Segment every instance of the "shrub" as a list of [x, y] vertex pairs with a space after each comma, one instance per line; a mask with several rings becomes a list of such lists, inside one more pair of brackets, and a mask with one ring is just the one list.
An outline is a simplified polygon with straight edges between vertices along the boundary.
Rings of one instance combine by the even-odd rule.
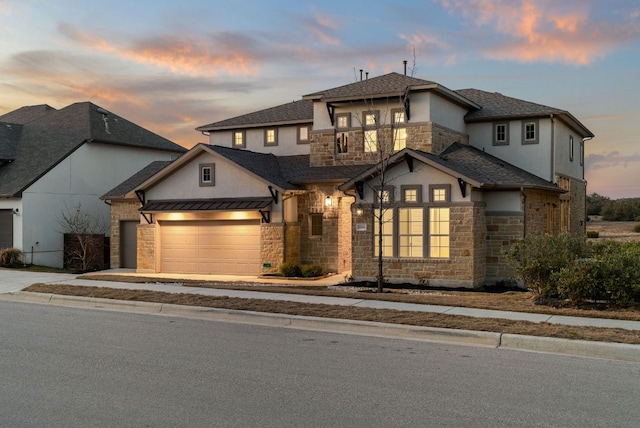
[[558, 272], [576, 259], [583, 258], [586, 254], [586, 244], [584, 239], [567, 234], [562, 234], [555, 236], [543, 234], [532, 234], [511, 246], [505, 253], [505, 259], [514, 269], [527, 288], [539, 294], [546, 296], [560, 296], [556, 284], [551, 279], [553, 273]]
[[23, 264], [22, 260], [23, 254], [19, 249], [13, 248], [5, 248], [0, 250], [0, 266], [12, 267], [16, 267]]
[[634, 232], [636, 233], [640, 233], [640, 224], [636, 224], [633, 229]]
[[598, 231], [588, 230], [586, 233], [587, 238], [597, 238], [599, 237], [599, 233]]
[[300, 277], [302, 274], [300, 266], [298, 264], [291, 262], [286, 262], [281, 265], [280, 270], [281, 274], [286, 277]]
[[324, 274], [324, 270], [321, 265], [317, 264], [306, 264], [301, 267], [301, 273], [303, 277], [316, 277], [321, 276]]

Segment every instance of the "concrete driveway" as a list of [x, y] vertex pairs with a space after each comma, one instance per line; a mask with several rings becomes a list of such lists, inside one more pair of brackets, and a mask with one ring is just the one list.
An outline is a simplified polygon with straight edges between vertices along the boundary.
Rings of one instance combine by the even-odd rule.
[[70, 274], [43, 272], [32, 272], [10, 269], [4, 269], [0, 268], [0, 293], [5, 293], [16, 292], [34, 283], [49, 283], [64, 282], [76, 278], [76, 274]]

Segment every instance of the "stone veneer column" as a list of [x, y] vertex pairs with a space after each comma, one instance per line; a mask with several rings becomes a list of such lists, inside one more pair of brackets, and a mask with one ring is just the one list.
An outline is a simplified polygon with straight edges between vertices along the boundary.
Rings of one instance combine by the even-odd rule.
[[263, 223], [261, 226], [261, 257], [263, 263], [269, 263], [270, 267], [261, 269], [263, 273], [278, 273], [281, 266], [285, 259], [285, 254], [284, 223]]
[[137, 272], [156, 272], [155, 247], [156, 249], [156, 224], [140, 224], [137, 229]]

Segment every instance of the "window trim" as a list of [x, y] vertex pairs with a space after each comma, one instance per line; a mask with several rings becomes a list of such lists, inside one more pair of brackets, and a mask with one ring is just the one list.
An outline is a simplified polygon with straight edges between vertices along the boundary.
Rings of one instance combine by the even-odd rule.
[[[335, 127], [336, 129], [340, 129], [342, 130], [351, 128], [351, 113], [339, 113], [335, 115]], [[346, 118], [346, 126], [343, 127], [339, 126], [340, 120], [340, 118], [344, 118], [342, 117]]]
[[[441, 204], [447, 204], [451, 202], [451, 184], [430, 184], [429, 187], [429, 199], [430, 203], [438, 205]], [[445, 192], [445, 199], [436, 201], [434, 195], [434, 190], [441, 190], [442, 188]]]
[[[434, 205], [429, 207], [428, 213], [427, 238], [427, 258], [431, 259], [440, 260], [444, 260], [451, 259], [451, 208], [449, 205], [445, 206]], [[433, 218], [433, 214], [432, 210], [442, 210], [444, 209], [448, 210], [448, 229], [446, 234], [441, 233], [437, 234], [433, 233], [432, 228]], [[445, 237], [446, 235], [448, 242], [447, 248], [448, 250], [448, 255], [445, 257], [438, 256], [438, 257], [432, 255], [433, 248], [432, 241], [432, 237]], [[439, 246], [438, 248], [443, 248]]]
[[375, 186], [374, 189], [374, 199], [375, 197], [374, 207], [377, 207], [377, 204], [379, 200], [379, 196], [378, 195], [380, 191], [386, 192], [390, 196], [389, 197], [388, 201], [383, 201], [383, 206], [387, 206], [391, 204], [395, 201], [394, 194], [394, 186], [390, 185], [387, 185], [383, 186]]
[[[425, 251], [425, 230], [425, 210], [423, 206], [405, 205], [407, 206], [401, 206], [397, 208], [397, 229], [395, 236], [397, 239], [397, 257], [404, 259], [424, 259]], [[405, 235], [401, 231], [402, 216], [401, 213], [404, 210], [416, 210], [421, 212], [420, 220], [421, 230], [420, 235], [411, 233], [411, 227]], [[421, 255], [402, 255], [402, 237], [416, 237], [418, 236], [422, 239], [422, 244], [418, 247]], [[407, 248], [414, 248], [414, 246], [410, 246]]]
[[[311, 126], [307, 125], [302, 125], [297, 127], [297, 144], [309, 144], [310, 142], [310, 138]], [[301, 137], [301, 133], [303, 129], [306, 129], [306, 133], [307, 137], [306, 139], [302, 139]]]
[[[404, 204], [421, 204], [422, 202], [422, 185], [401, 185], [401, 202]], [[406, 198], [405, 191], [407, 190], [416, 190], [416, 201], [407, 201]]]
[[314, 236], [323, 236], [323, 213], [309, 213], [309, 235], [313, 237]]
[[573, 135], [571, 135], [569, 136], [570, 146], [570, 151], [569, 158], [570, 162], [573, 162], [574, 158], [574, 139]]
[[[399, 124], [403, 125], [407, 125], [406, 112], [403, 108], [395, 108], [391, 110], [392, 123], [394, 126]], [[395, 117], [396, 113], [403, 113], [403, 120], [399, 122], [396, 122]]]
[[[380, 126], [380, 114], [379, 110], [368, 110], [362, 112], [362, 127], [365, 129], [378, 129]], [[374, 123], [372, 124], [368, 124], [367, 121], [368, 116], [373, 116], [374, 118]]]
[[[199, 187], [211, 187], [215, 186], [215, 163], [203, 163], [199, 165]], [[210, 179], [205, 181], [204, 176], [204, 171], [209, 169], [209, 173]]]
[[[278, 128], [272, 127], [268, 128], [265, 128], [263, 134], [263, 142], [265, 147], [271, 147], [278, 146]], [[273, 136], [274, 138], [273, 142], [268, 142], [268, 135], [271, 131], [273, 132]]]
[[[493, 125], [493, 145], [498, 146], [509, 145], [509, 122], [494, 122]], [[504, 140], [498, 140], [498, 126], [504, 126]]]
[[[232, 130], [231, 140], [231, 144], [233, 148], [246, 148], [246, 130], [234, 130], [233, 132]], [[241, 134], [242, 142], [242, 144], [236, 144], [236, 136], [237, 134]]]
[[584, 140], [581, 140], [580, 143], [580, 166], [584, 166], [584, 157], [585, 153], [584, 146]]
[[[539, 144], [539, 120], [522, 120], [522, 145], [531, 144]], [[535, 135], [533, 139], [526, 139], [527, 125], [534, 125], [534, 131]]]

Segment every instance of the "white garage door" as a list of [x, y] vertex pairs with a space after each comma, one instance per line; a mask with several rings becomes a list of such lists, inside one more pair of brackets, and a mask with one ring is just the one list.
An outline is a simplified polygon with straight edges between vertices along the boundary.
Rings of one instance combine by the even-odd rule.
[[160, 222], [161, 271], [168, 273], [184, 273], [238, 275], [255, 275], [261, 273], [260, 240], [260, 220], [248, 220], [246, 221], [204, 221]]

